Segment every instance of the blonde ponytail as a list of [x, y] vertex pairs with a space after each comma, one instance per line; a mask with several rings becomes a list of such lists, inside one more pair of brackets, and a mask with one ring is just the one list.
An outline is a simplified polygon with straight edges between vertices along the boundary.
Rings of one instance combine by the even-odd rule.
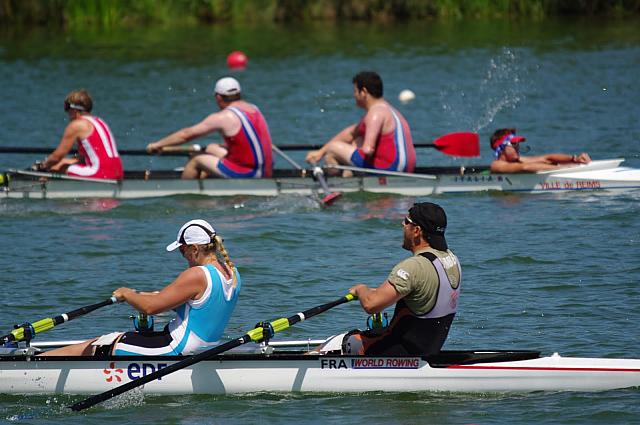
[[214, 238], [215, 242], [217, 260], [223, 263], [228, 267], [231, 274], [233, 278], [233, 286], [237, 286], [237, 278], [235, 266], [231, 260], [227, 251], [223, 244], [223, 240], [220, 236], [216, 234]]

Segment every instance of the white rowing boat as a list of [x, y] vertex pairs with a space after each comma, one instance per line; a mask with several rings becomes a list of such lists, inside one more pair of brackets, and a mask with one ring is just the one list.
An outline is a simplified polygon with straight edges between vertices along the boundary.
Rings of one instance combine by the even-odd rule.
[[[377, 357], [318, 355], [305, 355], [299, 346], [310, 342], [273, 342], [268, 346], [254, 346], [220, 355], [177, 371], [144, 385], [140, 391], [147, 394], [233, 394], [263, 392], [335, 392], [348, 393], [372, 391], [411, 392], [427, 392], [440, 391], [463, 392], [599, 391], [640, 386], [640, 359], [576, 358], [554, 355], [542, 357], [536, 351], [444, 351], [437, 355], [425, 357]], [[155, 357], [132, 356], [98, 359], [83, 357], [34, 357], [24, 350], [5, 350], [4, 355], [0, 355], [0, 393], [19, 394], [92, 394], [106, 391], [149, 374], [178, 361], [184, 357]]]
[[[414, 174], [400, 173], [382, 174], [358, 173], [352, 178], [328, 177], [327, 181], [332, 190], [346, 193], [357, 192], [387, 193], [408, 196], [426, 196], [434, 194], [490, 191], [535, 193], [552, 192], [569, 192], [591, 190], [626, 190], [640, 188], [640, 169], [621, 166], [624, 159], [596, 160], [590, 163], [557, 170], [534, 173], [500, 174], [491, 173], [487, 167], [440, 167], [420, 168]], [[177, 171], [158, 172], [140, 171], [127, 172], [123, 181], [86, 179], [57, 174], [17, 170], [10, 170], [0, 176], [1, 197], [9, 198], [32, 199], [85, 198], [116, 198], [121, 199], [157, 197], [181, 195], [230, 196], [238, 195], [275, 196], [282, 194], [317, 195], [321, 187], [313, 178], [313, 172], [304, 170], [277, 170], [273, 178], [253, 179], [227, 179], [213, 178], [197, 180], [181, 180]]]

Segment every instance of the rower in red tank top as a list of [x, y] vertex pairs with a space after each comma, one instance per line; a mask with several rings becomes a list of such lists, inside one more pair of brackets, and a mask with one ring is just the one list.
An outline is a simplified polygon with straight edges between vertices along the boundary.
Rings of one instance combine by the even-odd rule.
[[225, 109], [234, 113], [241, 122], [241, 127], [234, 136], [223, 136], [228, 151], [227, 155], [218, 162], [217, 170], [226, 177], [272, 177], [272, 159], [271, 138], [266, 121], [258, 108], [254, 105], [246, 105], [240, 106], [230, 106]]
[[353, 79], [354, 96], [357, 106], [365, 109], [366, 113], [360, 122], [347, 127], [337, 134], [319, 150], [312, 151], [307, 154], [306, 160], [311, 163], [317, 163], [324, 157], [326, 165], [343, 165], [392, 171], [413, 172], [415, 167], [416, 157], [409, 126], [404, 117], [383, 98], [383, 83], [381, 78], [377, 73], [367, 71], [356, 74]]
[[[124, 176], [122, 162], [119, 156], [114, 138], [107, 124], [99, 118], [90, 115], [92, 108], [92, 100], [87, 90], [78, 90], [70, 93], [64, 101], [65, 111], [69, 114], [70, 122], [66, 128], [59, 146], [40, 164], [40, 168], [56, 172], [64, 172], [69, 175], [89, 178], [122, 180]], [[78, 142], [78, 158], [64, 158]]]
[[119, 180], [123, 179], [123, 169], [121, 160], [118, 154], [114, 138], [108, 127], [104, 121], [97, 117], [89, 116], [82, 116], [81, 118], [90, 122], [94, 129], [89, 136], [78, 142], [79, 162], [68, 167], [67, 170], [67, 175], [106, 179], [114, 179]]
[[147, 151], [151, 153], [160, 152], [163, 147], [183, 144], [198, 137], [217, 131], [222, 134], [225, 144], [209, 144], [204, 152], [195, 156], [186, 164], [182, 175], [183, 179], [203, 178], [212, 175], [228, 178], [259, 178], [272, 176], [272, 146], [267, 122], [258, 108], [254, 105], [242, 100], [240, 84], [234, 78], [226, 77], [217, 81], [215, 87], [215, 99], [221, 110], [208, 116], [199, 123], [173, 133], [166, 137], [147, 146]]
[[[386, 104], [391, 113], [395, 126], [389, 133], [380, 133], [377, 138], [374, 151], [371, 155], [367, 156], [363, 148], [357, 148], [353, 153], [350, 159], [353, 165], [360, 167], [373, 168], [382, 170], [406, 172], [413, 172], [415, 168], [416, 157], [409, 125], [401, 114], [393, 108]], [[356, 132], [366, 140], [366, 127], [365, 116], [356, 127]]]

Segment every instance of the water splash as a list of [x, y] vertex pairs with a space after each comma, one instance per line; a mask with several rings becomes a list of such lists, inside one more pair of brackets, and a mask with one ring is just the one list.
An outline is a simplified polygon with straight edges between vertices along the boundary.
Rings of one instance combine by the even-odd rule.
[[484, 112], [478, 119], [473, 126], [476, 132], [492, 123], [498, 113], [507, 109], [515, 109], [519, 103], [525, 99], [524, 90], [526, 86], [526, 69], [522, 66], [517, 54], [508, 48], [504, 48], [499, 56], [490, 59], [485, 78], [481, 81], [478, 98], [486, 100], [482, 108]]
[[143, 387], [138, 387], [131, 390], [106, 401], [102, 405], [105, 409], [109, 410], [118, 409], [122, 409], [132, 407], [139, 407], [145, 404], [145, 400], [143, 391]]
[[[514, 108], [525, 99], [525, 94], [528, 84], [528, 71], [519, 53], [508, 48], [503, 48], [497, 56], [489, 58], [484, 74], [477, 80], [469, 80], [470, 86], [463, 86], [456, 84], [447, 87], [439, 93], [441, 107], [447, 115], [453, 115], [453, 120], [456, 124], [477, 132], [491, 124], [499, 113]], [[477, 56], [469, 59], [475, 63], [479, 62]]]

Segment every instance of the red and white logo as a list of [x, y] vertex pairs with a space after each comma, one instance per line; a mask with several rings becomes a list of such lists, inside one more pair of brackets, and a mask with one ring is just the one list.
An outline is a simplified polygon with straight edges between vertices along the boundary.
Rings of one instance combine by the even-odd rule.
[[120, 375], [124, 373], [123, 369], [121, 368], [116, 368], [115, 363], [116, 362], [110, 362], [109, 364], [109, 368], [107, 368], [103, 369], [103, 373], [107, 376], [105, 378], [106, 382], [111, 382], [115, 380], [117, 382], [122, 382], [122, 378]]

